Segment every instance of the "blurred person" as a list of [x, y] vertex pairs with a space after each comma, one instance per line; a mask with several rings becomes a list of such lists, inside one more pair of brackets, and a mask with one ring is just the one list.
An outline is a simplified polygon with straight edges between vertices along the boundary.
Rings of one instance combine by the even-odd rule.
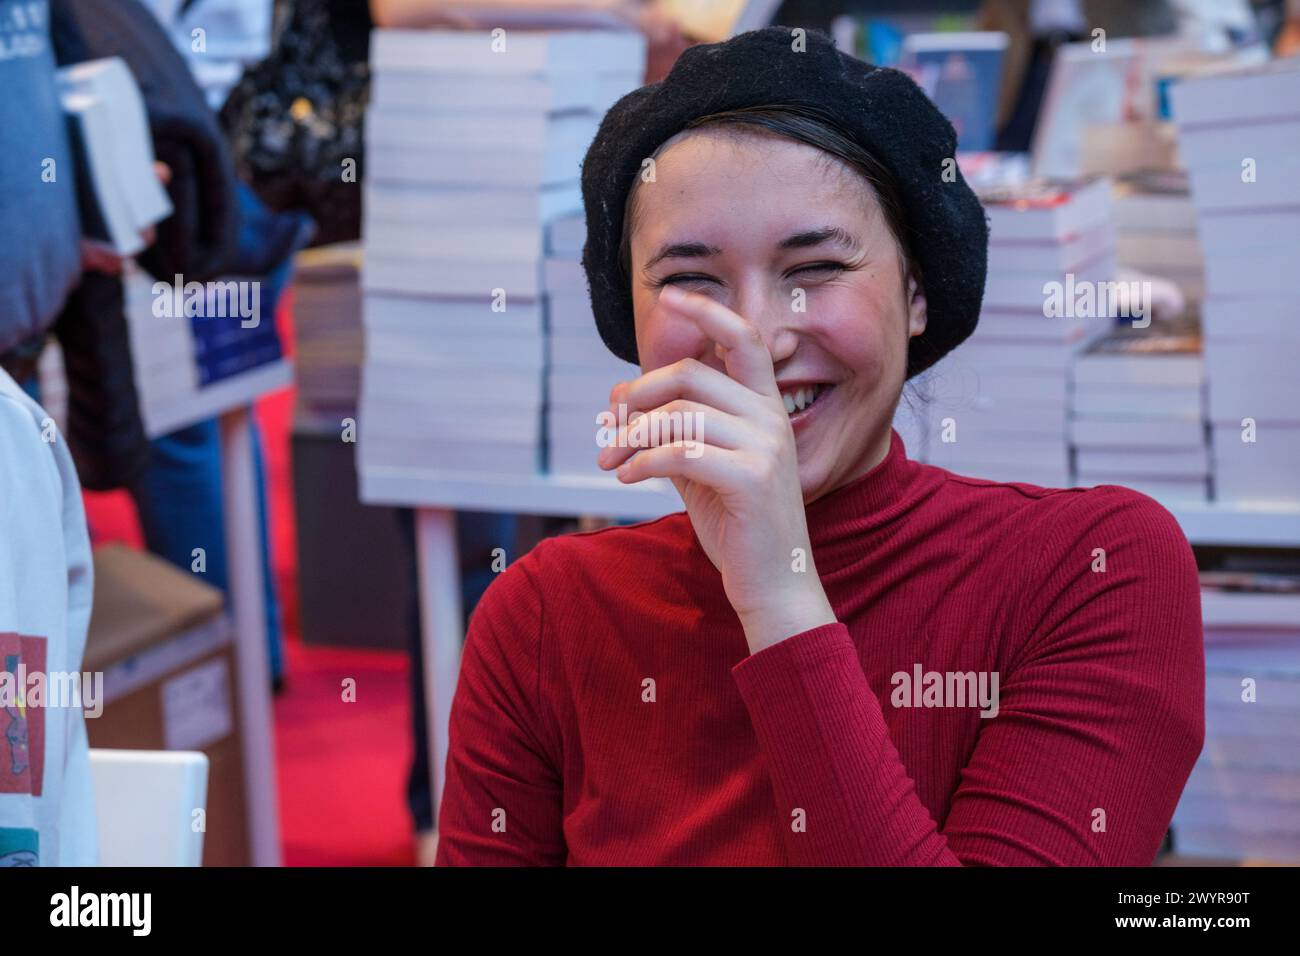
[[[60, 57], [70, 62], [115, 52], [153, 81], [142, 83], [158, 149], [176, 149], [184, 162], [184, 180], [170, 186], [177, 212], [160, 226], [160, 239], [137, 258], [151, 273], [170, 282], [176, 272], [198, 281], [229, 273], [260, 278], [260, 312], [273, 320], [278, 294], [288, 278], [293, 253], [311, 239], [311, 218], [295, 214], [273, 218], [235, 178], [231, 161], [210, 104], [220, 100], [243, 64], [235, 54], [258, 56], [258, 41], [240, 36], [256, 27], [259, 4], [269, 24], [269, 3], [237, 0], [193, 0], [176, 8], [155, 4], [152, 10], [132, 0], [56, 0], [56, 41]], [[112, 482], [126, 487], [135, 503], [148, 550], [189, 571], [195, 546], [204, 548], [206, 580], [223, 591], [228, 589], [218, 421], [210, 418], [146, 442], [138, 464]], [[252, 426], [269, 665], [273, 686], [282, 686], [284, 676], [281, 618], [270, 552], [262, 442], [255, 420]], [[107, 283], [95, 276], [121, 273], [110, 254], [89, 261], [91, 270], [78, 289], [78, 311], [101, 314], [113, 307], [120, 311], [120, 283]], [[169, 13], [207, 23], [199, 35], [182, 22], [186, 35], [169, 38], [158, 18]], [[118, 388], [112, 401], [136, 401]], [[69, 329], [86, 328], [83, 321], [67, 321]], [[70, 382], [77, 378], [77, 367], [69, 367]], [[93, 27], [112, 25], [101, 35]], [[158, 139], [164, 129], [173, 139]]]
[[[1204, 740], [1205, 673], [1196, 560], [1175, 518], [1151, 498], [1119, 486], [1063, 489], [966, 477], [909, 459], [892, 421], [903, 385], [966, 340], [979, 320], [989, 237], [983, 208], [960, 174], [943, 175], [956, 144], [953, 129], [910, 78], [848, 57], [815, 31], [795, 53], [789, 27], [775, 27], [685, 51], [662, 85], [628, 94], [607, 113], [582, 165], [587, 238], [583, 256], [597, 328], [610, 351], [643, 373], [615, 387], [597, 462], [625, 483], [670, 479], [686, 511], [634, 525], [547, 539], [495, 578], [472, 617], [452, 708], [446, 785], [438, 820], [437, 863], [450, 865], [1150, 865]], [[645, 156], [657, 163], [653, 182], [639, 178]]]
[[1273, 42], [1273, 52], [1276, 57], [1289, 57], [1300, 53], [1300, 0], [1285, 0], [1281, 25]]
[[84, 712], [69, 701], [34, 692], [31, 677], [80, 674], [93, 595], [90, 547], [76, 472], [64, 438], [11, 372], [31, 388], [36, 360], [49, 328], [81, 273], [82, 255], [73, 166], [62, 109], [57, 98], [47, 0], [0, 0], [0, 38], [8, 54], [0, 62], [0, 126], [6, 130], [6, 148], [0, 151], [0, 244], [5, 265], [0, 271], [0, 719], [0, 866], [94, 865], [98, 859], [98, 841]]

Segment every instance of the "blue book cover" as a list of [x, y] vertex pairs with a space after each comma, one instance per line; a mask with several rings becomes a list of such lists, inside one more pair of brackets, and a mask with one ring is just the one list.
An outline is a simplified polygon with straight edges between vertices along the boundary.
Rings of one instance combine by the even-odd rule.
[[900, 64], [916, 81], [955, 127], [960, 152], [987, 152], [995, 147], [998, 112], [1007, 35], [999, 32], [949, 33], [911, 34], [905, 38]]

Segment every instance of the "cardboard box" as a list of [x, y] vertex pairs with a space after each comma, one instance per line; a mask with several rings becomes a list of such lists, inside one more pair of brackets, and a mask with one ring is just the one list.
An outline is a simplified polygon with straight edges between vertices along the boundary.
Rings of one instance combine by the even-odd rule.
[[220, 590], [154, 556], [113, 544], [94, 551], [94, 604], [83, 669], [103, 672], [103, 713], [86, 721], [91, 748], [202, 751], [210, 761], [203, 862], [205, 866], [250, 865], [241, 742], [236, 701], [236, 668], [230, 627]]

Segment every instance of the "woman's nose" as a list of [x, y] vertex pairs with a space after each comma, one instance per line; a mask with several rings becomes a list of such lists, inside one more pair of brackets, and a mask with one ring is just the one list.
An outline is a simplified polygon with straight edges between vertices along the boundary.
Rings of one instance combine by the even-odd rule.
[[775, 365], [792, 355], [798, 343], [797, 329], [800, 315], [797, 309], [798, 303], [792, 298], [786, 297], [780, 289], [763, 288], [754, 290], [744, 289], [734, 310], [755, 326], [772, 356]]

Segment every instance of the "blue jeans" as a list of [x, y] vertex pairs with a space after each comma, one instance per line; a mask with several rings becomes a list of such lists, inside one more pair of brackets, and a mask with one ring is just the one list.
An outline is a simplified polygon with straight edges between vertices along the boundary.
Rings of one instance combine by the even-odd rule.
[[[152, 440], [149, 463], [140, 479], [129, 489], [137, 507], [147, 549], [187, 572], [192, 571], [195, 548], [204, 549], [206, 581], [228, 594], [228, 578], [218, 421], [209, 419]], [[269, 546], [265, 471], [260, 434], [254, 421], [252, 428], [252, 443], [256, 474], [260, 551], [270, 672], [273, 679], [283, 676], [284, 666], [280, 607], [275, 593]]]

